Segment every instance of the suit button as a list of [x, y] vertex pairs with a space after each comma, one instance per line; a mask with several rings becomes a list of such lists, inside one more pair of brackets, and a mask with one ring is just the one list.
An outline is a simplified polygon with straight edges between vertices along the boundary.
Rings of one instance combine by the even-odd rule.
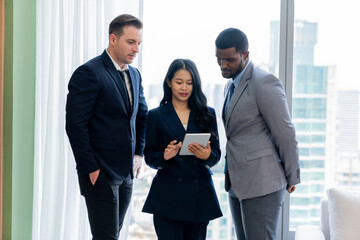
[[194, 182], [196, 184], [198, 184], [198, 179], [195, 179]]
[[178, 177], [177, 181], [178, 179], [178, 182], [182, 182], [183, 178], [182, 180], [182, 177]]

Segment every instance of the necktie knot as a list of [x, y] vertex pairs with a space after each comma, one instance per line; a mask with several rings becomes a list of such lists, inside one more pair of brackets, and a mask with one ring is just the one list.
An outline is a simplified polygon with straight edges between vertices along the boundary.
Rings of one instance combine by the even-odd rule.
[[125, 72], [126, 74], [128, 70], [127, 69], [125, 70], [120, 71], [122, 70], [118, 70], [123, 81], [124, 79], [125, 81]]

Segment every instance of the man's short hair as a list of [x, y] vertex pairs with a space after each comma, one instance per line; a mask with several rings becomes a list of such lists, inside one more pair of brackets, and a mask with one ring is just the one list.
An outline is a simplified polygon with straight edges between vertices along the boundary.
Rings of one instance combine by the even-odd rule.
[[235, 28], [230, 28], [223, 30], [217, 37], [215, 42], [216, 48], [221, 49], [226, 49], [230, 48], [235, 47], [236, 51], [242, 53], [246, 51], [248, 51], [248, 47], [249, 47], [247, 36], [240, 30]]
[[123, 33], [123, 30], [124, 26], [133, 26], [139, 29], [142, 29], [143, 25], [142, 21], [139, 19], [129, 14], [122, 14], [117, 17], [110, 23], [109, 28], [109, 35], [114, 34], [118, 37], [119, 36]]

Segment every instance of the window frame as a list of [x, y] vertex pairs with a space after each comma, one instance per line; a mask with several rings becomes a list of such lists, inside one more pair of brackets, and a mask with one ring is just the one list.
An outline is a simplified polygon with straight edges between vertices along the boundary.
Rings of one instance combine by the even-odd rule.
[[[290, 115], [292, 112], [292, 98], [293, 76], [293, 50], [294, 28], [294, 15], [295, 11], [294, 6], [294, 0], [281, 0], [280, 21], [280, 30], [279, 57], [279, 79], [283, 82], [287, 98], [289, 109]], [[290, 194], [285, 194], [284, 200], [279, 221], [278, 228], [277, 240], [295, 240], [295, 231], [289, 229], [290, 207]]]

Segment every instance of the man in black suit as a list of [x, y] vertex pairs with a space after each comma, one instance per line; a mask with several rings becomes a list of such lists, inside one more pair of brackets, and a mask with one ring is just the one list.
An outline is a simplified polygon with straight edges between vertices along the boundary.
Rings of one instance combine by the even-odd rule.
[[66, 129], [76, 162], [81, 194], [85, 197], [93, 239], [118, 239], [123, 220], [130, 202], [132, 191], [132, 179], [138, 176], [143, 155], [145, 130], [147, 114], [147, 105], [143, 94], [142, 79], [138, 70], [130, 65], [138, 52], [141, 41], [142, 21], [126, 13], [117, 17], [109, 24], [109, 46], [101, 55], [94, 58], [76, 69], [69, 82], [66, 109]]

